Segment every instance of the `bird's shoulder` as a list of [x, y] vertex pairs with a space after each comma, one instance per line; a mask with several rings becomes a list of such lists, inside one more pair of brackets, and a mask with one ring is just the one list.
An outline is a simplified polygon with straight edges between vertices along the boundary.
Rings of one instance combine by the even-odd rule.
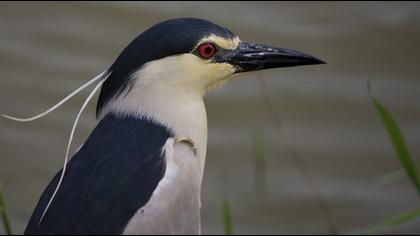
[[200, 187], [201, 183], [200, 164], [197, 154], [194, 148], [194, 144], [188, 140], [171, 138], [166, 143], [164, 147], [165, 151], [166, 169], [164, 177], [162, 178], [148, 203], [137, 211], [135, 215], [131, 218], [126, 227], [123, 233], [128, 235], [139, 234], [144, 234], [148, 235], [153, 234], [200, 234]]

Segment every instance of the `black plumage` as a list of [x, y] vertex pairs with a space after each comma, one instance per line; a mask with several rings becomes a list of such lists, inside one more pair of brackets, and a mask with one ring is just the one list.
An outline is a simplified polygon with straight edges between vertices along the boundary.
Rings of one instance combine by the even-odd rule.
[[68, 164], [64, 179], [54, 199], [40, 225], [38, 225], [43, 212], [56, 187], [62, 171], [57, 174], [42, 195], [26, 229], [24, 234], [121, 234], [126, 225], [135, 212], [147, 203], [165, 172], [165, 161], [162, 149], [166, 141], [173, 135], [170, 130], [149, 120], [133, 118], [118, 118], [113, 115], [107, 115], [96, 127], [84, 145]]

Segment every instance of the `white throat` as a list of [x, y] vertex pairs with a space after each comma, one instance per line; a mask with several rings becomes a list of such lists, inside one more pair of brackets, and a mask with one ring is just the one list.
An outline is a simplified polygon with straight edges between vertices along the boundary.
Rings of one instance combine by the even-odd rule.
[[[193, 144], [203, 172], [205, 161], [207, 141], [207, 117], [203, 97], [207, 91], [206, 86], [200, 84], [197, 78], [191, 78], [185, 77], [190, 73], [194, 73], [194, 71], [186, 71], [178, 66], [180, 60], [185, 60], [188, 55], [182, 55], [184, 56], [170, 57], [149, 63], [134, 73], [127, 87], [126, 91], [122, 91], [120, 95], [112, 99], [104, 108], [101, 117], [108, 113], [112, 113], [120, 117], [129, 116], [143, 118], [147, 118], [173, 130], [175, 134], [175, 141], [187, 141]], [[194, 68], [190, 64], [188, 68]]]

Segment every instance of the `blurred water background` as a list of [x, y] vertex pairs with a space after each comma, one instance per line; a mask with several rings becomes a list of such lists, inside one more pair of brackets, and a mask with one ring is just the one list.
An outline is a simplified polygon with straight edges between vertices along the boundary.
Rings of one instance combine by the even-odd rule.
[[[400, 125], [412, 154], [418, 163], [420, 155], [420, 4], [416, 2], [260, 2], [253, 2], [42, 2], [0, 2], [0, 113], [26, 117], [44, 110], [108, 67], [130, 41], [149, 26], [166, 19], [178, 17], [201, 17], [227, 27], [240, 36], [242, 40], [294, 49], [308, 53], [327, 61], [327, 65], [277, 69], [246, 75], [209, 94], [206, 99], [209, 127], [209, 138], [207, 160], [202, 192], [202, 229], [204, 234], [223, 234], [222, 201], [226, 194], [229, 200], [235, 233], [320, 234], [329, 232], [322, 210], [292, 156], [292, 150], [296, 149], [305, 162], [331, 210], [339, 232], [344, 233], [364, 228], [401, 212], [420, 207], [420, 201], [399, 163], [380, 120], [367, 95], [366, 82], [372, 80], [374, 95], [388, 108]], [[17, 233], [22, 233], [41, 193], [57, 170], [61, 168], [72, 123], [87, 93], [84, 92], [51, 115], [31, 123], [21, 123], [0, 119], [0, 179], [4, 186], [12, 223]], [[75, 148], [85, 140], [96, 124], [95, 111], [96, 102], [92, 102], [83, 116], [76, 133]], [[254, 155], [257, 142], [264, 155], [264, 170], [262, 178], [256, 174]], [[420, 233], [420, 222], [416, 220], [387, 233]], [[282, 129], [278, 129], [266, 104], [267, 94], [272, 98], [272, 106], [281, 119]], [[269, 91], [262, 90], [262, 80]]]

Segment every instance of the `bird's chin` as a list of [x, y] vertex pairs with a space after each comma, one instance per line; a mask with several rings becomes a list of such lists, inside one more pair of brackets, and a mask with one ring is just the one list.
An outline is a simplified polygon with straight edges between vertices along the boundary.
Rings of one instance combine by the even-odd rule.
[[213, 90], [218, 88], [223, 85], [232, 80], [239, 78], [241, 74], [237, 74], [235, 73], [219, 79], [215, 81], [214, 81], [207, 85], [207, 93]]

